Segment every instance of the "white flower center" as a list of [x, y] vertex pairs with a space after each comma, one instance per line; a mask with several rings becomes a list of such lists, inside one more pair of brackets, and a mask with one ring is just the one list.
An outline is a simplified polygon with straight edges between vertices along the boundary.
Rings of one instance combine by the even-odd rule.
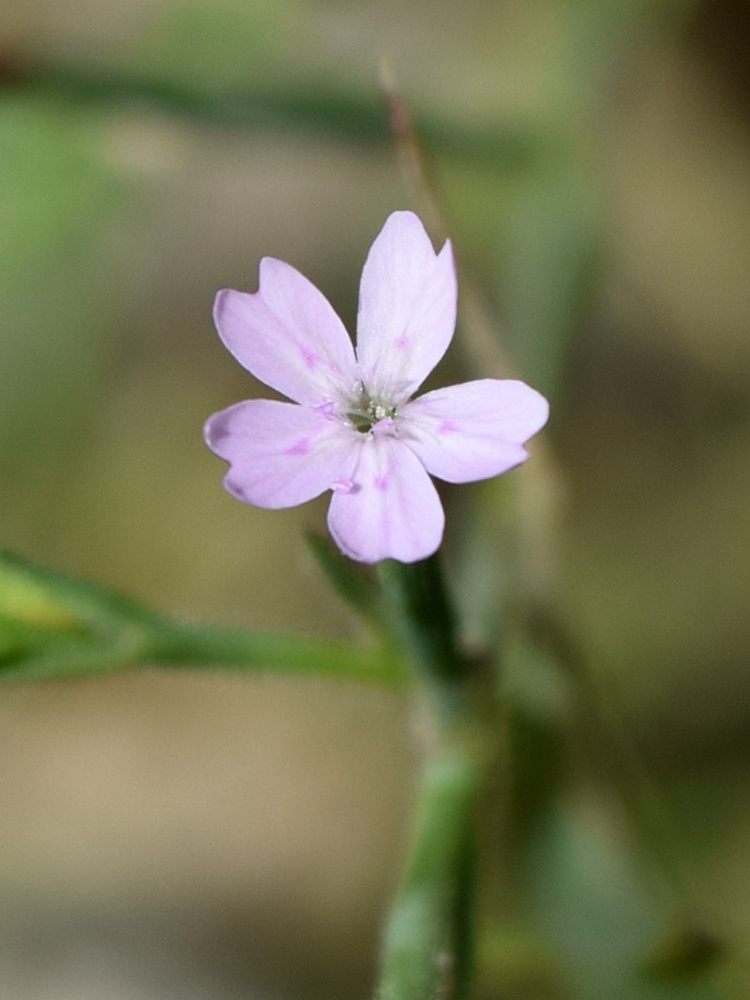
[[345, 413], [347, 418], [354, 428], [361, 433], [368, 433], [380, 422], [386, 420], [393, 420], [397, 411], [397, 406], [378, 397], [372, 397], [364, 385], [360, 385], [358, 394], [350, 400]]

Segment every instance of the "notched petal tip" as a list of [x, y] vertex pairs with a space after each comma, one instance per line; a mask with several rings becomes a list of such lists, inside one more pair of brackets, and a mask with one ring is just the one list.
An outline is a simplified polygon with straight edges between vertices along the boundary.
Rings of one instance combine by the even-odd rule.
[[515, 398], [510, 401], [510, 408], [517, 420], [517, 431], [514, 440], [527, 441], [545, 427], [549, 419], [550, 409], [549, 401], [541, 393], [520, 380], [506, 380], [505, 384], [513, 391]]
[[353, 345], [341, 321], [323, 294], [294, 267], [273, 257], [265, 257], [260, 261], [258, 291], [252, 293], [223, 288], [216, 296], [213, 311], [214, 321], [221, 341], [240, 364], [262, 382], [298, 403], [314, 406], [329, 397], [336, 396], [355, 380], [356, 366]]
[[362, 274], [357, 329], [358, 357], [365, 382], [372, 391], [402, 401], [394, 388], [408, 382], [415, 390], [444, 355], [455, 330], [457, 293], [455, 265], [452, 245], [448, 239], [437, 254], [421, 221], [412, 212], [398, 212], [391, 215], [370, 249]]
[[252, 506], [255, 502], [247, 496], [243, 489], [242, 485], [234, 479], [231, 470], [223, 477], [222, 484], [227, 493], [241, 502]]
[[223, 484], [229, 493], [243, 502], [270, 509], [280, 509], [297, 505], [320, 495], [345, 471], [352, 444], [350, 436], [339, 422], [329, 420], [308, 408], [277, 400], [246, 400], [214, 415], [206, 422], [204, 433], [207, 445], [219, 457], [230, 463]]
[[417, 241], [423, 244], [429, 242], [432, 247], [432, 242], [422, 221], [416, 213], [407, 209], [399, 209], [390, 213], [385, 222], [376, 240], [383, 238], [394, 237], [400, 241]]
[[270, 256], [265, 256], [260, 259], [258, 267], [258, 288], [255, 292], [242, 291], [228, 287], [218, 290], [214, 298], [212, 313], [215, 324], [218, 330], [221, 318], [226, 310], [232, 306], [232, 300], [235, 299], [238, 306], [242, 300], [254, 299], [261, 294], [264, 276], [273, 281], [273, 272], [277, 267], [291, 269], [291, 265]]
[[225, 312], [234, 305], [241, 306], [243, 300], [252, 300], [262, 295], [262, 288], [264, 280], [273, 281], [275, 274], [287, 269], [294, 270], [291, 266], [280, 260], [269, 256], [265, 256], [260, 259], [258, 267], [258, 289], [253, 292], [241, 291], [228, 287], [220, 289], [214, 297], [212, 312], [214, 322], [221, 336], [220, 324]]
[[276, 275], [287, 272], [299, 273], [291, 264], [269, 255], [266, 255], [260, 258], [258, 267], [259, 279], [259, 288], [261, 288], [265, 280], [272, 280]]
[[233, 299], [239, 299], [251, 296], [258, 293], [252, 293], [242, 292], [228, 287], [219, 290], [215, 295], [212, 310], [212, 317], [219, 336], [224, 339], [222, 332], [222, 326], [226, 313], [231, 307]]
[[382, 239], [394, 238], [402, 244], [410, 245], [412, 252], [432, 253], [432, 257], [450, 256], [455, 265], [455, 256], [450, 238], [446, 238], [439, 250], [436, 251], [432, 240], [420, 217], [411, 210], [396, 210], [390, 214], [376, 239], [375, 243]]
[[538, 408], [538, 425], [536, 430], [532, 432], [532, 436], [542, 430], [548, 424], [550, 413], [550, 404], [546, 397], [537, 391], [532, 389], [531, 391], [535, 393], [538, 398], [537, 402]]
[[210, 416], [205, 422], [203, 428], [203, 439], [209, 449], [220, 457], [223, 457], [219, 450], [222, 444], [229, 438], [230, 434], [228, 415], [233, 406], [226, 410], [220, 411]]
[[436, 254], [437, 258], [449, 258], [455, 271], [455, 255], [452, 242], [450, 238], [447, 237], [441, 248]]

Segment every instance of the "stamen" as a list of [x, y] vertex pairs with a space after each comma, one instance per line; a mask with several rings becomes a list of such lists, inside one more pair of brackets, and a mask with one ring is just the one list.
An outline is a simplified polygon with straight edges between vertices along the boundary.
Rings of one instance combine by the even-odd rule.
[[387, 433], [393, 429], [393, 418], [396, 412], [396, 406], [379, 398], [373, 399], [369, 392], [361, 383], [358, 388], [358, 392], [350, 402], [346, 415], [350, 422], [357, 431], [361, 433], [375, 432], [380, 434]]

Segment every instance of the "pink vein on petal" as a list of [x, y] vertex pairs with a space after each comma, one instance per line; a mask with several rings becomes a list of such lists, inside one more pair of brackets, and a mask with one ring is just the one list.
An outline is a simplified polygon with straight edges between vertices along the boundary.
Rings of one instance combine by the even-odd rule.
[[402, 438], [420, 459], [429, 473], [447, 481], [457, 483], [474, 481], [496, 476], [522, 463], [529, 456], [522, 445], [545, 424], [548, 414], [548, 402], [537, 392], [520, 381], [487, 379], [470, 382], [430, 392], [406, 404], [401, 411]]
[[331, 420], [309, 408], [283, 402], [264, 400], [252, 400], [239, 403], [212, 416], [206, 424], [205, 440], [213, 452], [231, 464], [225, 478], [225, 486], [232, 495], [244, 502], [267, 508], [291, 507], [311, 499], [325, 491], [341, 476], [352, 448], [352, 433], [342, 424]]
[[374, 563], [386, 558], [393, 558], [406, 563], [426, 558], [437, 550], [442, 539], [444, 524], [444, 513], [435, 488], [421, 463], [408, 447], [393, 437], [368, 437], [358, 442], [358, 456], [352, 475], [356, 487], [349, 493], [335, 492], [332, 498], [328, 516], [329, 529], [334, 539], [344, 553], [361, 562]]

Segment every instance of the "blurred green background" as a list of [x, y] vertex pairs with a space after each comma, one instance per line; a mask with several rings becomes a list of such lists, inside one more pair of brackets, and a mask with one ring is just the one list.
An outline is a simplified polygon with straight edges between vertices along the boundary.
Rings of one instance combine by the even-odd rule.
[[[444, 491], [452, 513], [449, 541], [478, 634], [494, 626], [498, 611], [485, 579], [503, 571], [479, 560], [473, 515], [492, 538], [502, 525], [506, 490], [546, 502], [528, 516], [548, 532], [523, 568], [528, 587], [550, 586], [568, 627], [617, 704], [619, 723], [645, 763], [675, 830], [692, 888], [716, 932], [740, 943], [750, 935], [750, 629], [750, 277], [750, 14], [741, 0], [696, 3], [625, 0], [209, 0], [3, 0], [0, 29], [0, 544], [41, 562], [109, 585], [188, 618], [339, 637], [358, 635], [359, 626], [324, 584], [302, 541], [302, 529], [322, 527], [325, 501], [282, 513], [245, 508], [220, 490], [222, 466], [202, 445], [201, 426], [210, 412], [262, 391], [222, 348], [210, 322], [211, 301], [220, 286], [254, 290], [261, 255], [286, 259], [317, 283], [353, 329], [359, 273], [368, 248], [390, 210], [420, 206], [399, 166], [379, 92], [378, 61], [386, 55], [428, 151], [430, 168], [467, 277], [458, 338], [442, 373], [453, 378], [503, 374], [500, 349], [515, 356], [524, 377], [551, 396], [553, 473], [540, 486], [532, 462], [498, 490]], [[143, 674], [2, 688], [0, 701], [0, 992], [4, 998], [363, 997], [372, 979], [380, 918], [396, 881], [417, 757], [404, 698], [308, 680]], [[618, 947], [635, 959], [656, 942], [637, 891], [659, 896], [644, 862], [623, 874], [608, 850], [629, 851], [629, 834], [584, 752], [568, 765], [563, 797], [572, 821], [534, 868], [536, 928], [570, 969], [569, 993], [531, 979], [487, 995], [511, 998], [698, 996], [648, 991], [615, 968]], [[512, 941], [502, 941], [497, 962], [513, 967]], [[721, 995], [747, 996], [727, 973]], [[622, 917], [609, 926], [591, 900]], [[557, 878], [544, 867], [565, 853]], [[554, 689], [529, 694], [537, 708]]]

